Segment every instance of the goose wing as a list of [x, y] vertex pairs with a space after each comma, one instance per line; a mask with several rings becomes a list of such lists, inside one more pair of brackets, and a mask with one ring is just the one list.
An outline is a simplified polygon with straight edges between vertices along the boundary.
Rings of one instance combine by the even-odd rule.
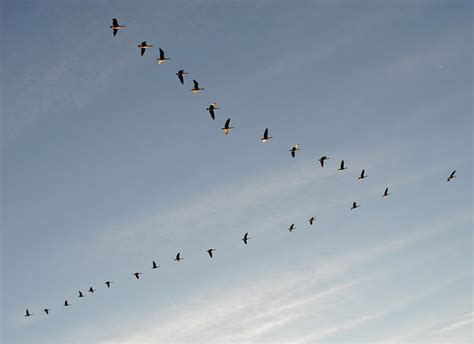
[[160, 48], [159, 47], [160, 58], [159, 56], [160, 60], [164, 60], [165, 59], [165, 55], [164, 51]]
[[199, 83], [195, 80], [193, 80], [194, 85], [194, 89], [199, 89]]
[[119, 26], [118, 21], [116, 18], [113, 18], [112, 21], [112, 26], [116, 27]]
[[141, 48], [141, 56], [143, 56], [146, 50], [146, 48], [142, 47]]

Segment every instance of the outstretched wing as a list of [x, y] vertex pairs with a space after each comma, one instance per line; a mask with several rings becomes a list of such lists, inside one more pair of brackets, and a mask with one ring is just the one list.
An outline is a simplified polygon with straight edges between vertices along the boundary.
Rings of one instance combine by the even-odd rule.
[[178, 73], [178, 77], [182, 85], [183, 83], [184, 85], [184, 77], [181, 71], [179, 72]]
[[159, 47], [160, 56], [160, 60], [164, 60], [165, 59], [165, 55], [164, 51], [160, 48]]
[[142, 47], [141, 50], [141, 56], [143, 56], [146, 50], [146, 49]]
[[199, 83], [195, 80], [193, 80], [194, 85], [194, 89], [199, 89]]
[[113, 18], [112, 21], [112, 26], [116, 27], [119, 26], [118, 21], [116, 18]]
[[119, 30], [114, 28], [113, 31], [113, 36], [117, 36], [116, 35], [118, 31]]

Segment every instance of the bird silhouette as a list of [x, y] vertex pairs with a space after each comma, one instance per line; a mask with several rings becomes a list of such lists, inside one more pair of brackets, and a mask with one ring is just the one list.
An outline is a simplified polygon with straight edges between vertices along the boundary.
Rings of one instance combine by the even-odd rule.
[[389, 188], [387, 187], [384, 192], [383, 197], [385, 197], [391, 194], [388, 192], [389, 190]]
[[212, 252], [217, 250], [212, 248], [210, 248], [212, 249], [208, 249], [206, 252], [209, 254], [210, 258], [213, 258], [213, 253]]
[[214, 102], [210, 104], [208, 108], [205, 109], [208, 110], [212, 119], [215, 120], [215, 114], [214, 110], [219, 109], [219, 107], [217, 107], [217, 103], [215, 102]]
[[340, 168], [339, 166], [338, 171], [342, 171], [348, 168], [346, 166], [345, 168], [344, 161], [343, 159], [340, 164]]
[[295, 228], [295, 224], [291, 224], [288, 229], [289, 232], [291, 233]]
[[140, 279], [140, 275], [143, 273], [140, 272], [136, 272], [132, 274], [137, 278], [135, 279]]
[[298, 144], [294, 145], [290, 150], [291, 155], [294, 159], [295, 158], [296, 152], [297, 151], [301, 150], [300, 149]]
[[178, 252], [174, 260], [178, 262], [179, 264], [180, 260], [181, 260], [185, 259], [180, 256], [180, 252]]
[[220, 129], [222, 129], [224, 133], [224, 135], [228, 135], [231, 129], [235, 128], [233, 127], [231, 127], [230, 124], [230, 118], [228, 118], [225, 123], [224, 127]]
[[193, 80], [194, 86], [191, 90], [193, 94], [198, 94], [201, 90], [205, 90], [205, 88], [201, 88], [199, 87], [199, 83], [195, 80]]
[[78, 297], [82, 298], [86, 296], [82, 293], [82, 291], [77, 292], [79, 293]]
[[88, 291], [88, 292], [93, 293], [97, 290], [95, 289], [91, 286]]
[[111, 286], [112, 283], [114, 283], [110, 281], [106, 281], [105, 283], [109, 289]]
[[365, 174], [365, 170], [364, 168], [361, 172], [360, 177], [359, 175], [358, 179], [361, 180], [365, 178], [367, 178], [367, 176]]
[[357, 208], [361, 206], [356, 204], [358, 203], [354, 202], [353, 203], [351, 209], [352, 210]]
[[28, 309], [26, 309], [25, 316], [25, 317], [29, 317], [33, 315], [34, 314], [30, 313]]
[[70, 306], [70, 305], [67, 300], [65, 300], [63, 306], [66, 307]]
[[319, 160], [319, 161], [321, 165], [321, 167], [324, 167], [324, 163], [325, 161], [330, 159], [330, 158], [326, 156], [322, 156]]
[[166, 62], [166, 61], [171, 59], [172, 58], [165, 57], [165, 55], [164, 51], [160, 48], [159, 49], [159, 58], [157, 58], [157, 60], [158, 64], [162, 64]]
[[242, 239], [241, 240], [245, 243], [243, 244], [247, 244], [248, 240], [252, 238], [248, 237], [248, 233], [247, 231]]
[[152, 269], [156, 269], [160, 267], [161, 266], [157, 265], [155, 261], [152, 261]]
[[456, 171], [455, 169], [449, 176], [447, 179], [447, 182], [451, 181], [452, 179], [456, 177], [455, 175]]
[[313, 216], [308, 220], [310, 225], [314, 225], [313, 224], [316, 219], [317, 218]]
[[113, 29], [113, 36], [117, 36], [116, 35], [119, 29], [123, 28], [126, 26], [119, 25], [118, 20], [115, 18], [113, 18], [112, 21], [112, 26], [111, 24], [110, 28]]
[[182, 85], [183, 83], [184, 85], [184, 75], [186, 74], [190, 74], [188, 73], [183, 70], [179, 70], [176, 74], [178, 77]]
[[44, 312], [48, 315], [51, 310], [52, 309], [45, 308], [44, 310], [43, 308], [43, 312]]
[[153, 45], [148, 45], [146, 41], [143, 41], [142, 43], [138, 45], [138, 49], [139, 47], [141, 51], [141, 56], [143, 56], [146, 50], [147, 49], [153, 47]]
[[268, 134], [268, 128], [266, 128], [264, 132], [263, 137], [259, 139], [263, 142], [266, 142], [272, 138], [273, 137], [269, 137]]

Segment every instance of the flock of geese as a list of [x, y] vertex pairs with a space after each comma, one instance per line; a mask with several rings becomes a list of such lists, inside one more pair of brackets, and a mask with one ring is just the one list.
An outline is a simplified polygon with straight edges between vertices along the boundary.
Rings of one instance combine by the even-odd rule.
[[[117, 19], [113, 17], [111, 28], [113, 32], [113, 36], [116, 36], [119, 30], [127, 27], [119, 24]], [[137, 46], [140, 50], [140, 55], [143, 57], [147, 49], [153, 48], [153, 45], [147, 43], [147, 41], [144, 41]], [[165, 55], [163, 49], [159, 48], [159, 57], [156, 59], [158, 64], [162, 64], [171, 59]], [[212, 119], [215, 120], [215, 110], [219, 109], [216, 102], [212, 102], [207, 109]], [[180, 83], [184, 85], [185, 81], [185, 75], [190, 74], [184, 70], [179, 70], [176, 74]], [[233, 128], [230, 124], [230, 118], [226, 120], [223, 128], [222, 128], [224, 135], [228, 135]], [[206, 89], [200, 87], [198, 81], [193, 80], [193, 87], [190, 92], [196, 94]], [[269, 129], [266, 127], [260, 140], [264, 143], [273, 138], [269, 135]], [[299, 145], [295, 144], [289, 151], [292, 157], [295, 158], [296, 154], [300, 149]], [[324, 167], [326, 161], [330, 159], [328, 156], [322, 156], [318, 159], [322, 168]], [[251, 238], [247, 231], [241, 240], [246, 246]], [[179, 251], [173, 260], [178, 263], [184, 259]], [[215, 248], [210, 248], [206, 251], [210, 258], [214, 257]], [[338, 171], [342, 171], [347, 169], [343, 159], [339, 165]], [[358, 179], [361, 180], [368, 177], [363, 168]], [[451, 181], [455, 177], [456, 169], [447, 177], [447, 182]], [[388, 186], [386, 187], [381, 197], [386, 197], [390, 195]], [[132, 274], [138, 281], [143, 273], [141, 272], [135, 272]], [[362, 206], [354, 201], [350, 209], [353, 210]], [[308, 221], [311, 226], [316, 221], [316, 217], [312, 216]], [[152, 261], [152, 269], [156, 269], [160, 268], [156, 261]], [[113, 281], [105, 281], [104, 283], [107, 288], [111, 288]], [[78, 291], [78, 298], [83, 298], [87, 295], [82, 291]], [[287, 228], [290, 233], [296, 228], [294, 223]], [[44, 308], [42, 311], [47, 315], [51, 312], [51, 308]], [[66, 299], [63, 304], [63, 307], [68, 307], [72, 304]], [[27, 308], [25, 312], [25, 317], [29, 317], [33, 315]], [[91, 295], [97, 290], [91, 286], [88, 291]]]

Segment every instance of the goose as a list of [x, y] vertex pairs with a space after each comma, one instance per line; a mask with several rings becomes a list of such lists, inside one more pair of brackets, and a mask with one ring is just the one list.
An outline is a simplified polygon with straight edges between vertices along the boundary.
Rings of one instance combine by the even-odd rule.
[[126, 27], [118, 24], [118, 19], [114, 18], [112, 20], [112, 26], [111, 24], [110, 28], [113, 29], [113, 36], [117, 36], [116, 35], [119, 29], [124, 28]]
[[178, 77], [182, 85], [183, 83], [184, 85], [184, 75], [186, 74], [190, 74], [188, 73], [183, 70], [179, 70], [176, 74]]
[[301, 150], [300, 149], [298, 144], [294, 145], [290, 150], [291, 155], [294, 159], [295, 158], [296, 152], [297, 151]]
[[70, 305], [67, 300], [65, 300], [63, 306], [66, 307], [70, 306]]
[[88, 291], [88, 292], [93, 293], [97, 290], [95, 289], [91, 286]]
[[153, 45], [148, 45], [146, 41], [143, 41], [142, 43], [138, 45], [139, 46], [137, 47], [141, 49], [141, 56], [143, 56], [146, 50], [147, 49], [153, 47]]
[[326, 156], [322, 156], [319, 160], [319, 161], [321, 165], [321, 167], [324, 167], [324, 161], [329, 160], [330, 158]]
[[447, 183], [448, 182], [454, 178], [457, 176], [455, 176], [456, 170], [454, 170], [449, 176], [447, 179]]
[[244, 243], [245, 244], [247, 245], [248, 240], [252, 238], [248, 237], [248, 233], [247, 231], [242, 239], [241, 239]]
[[260, 140], [264, 143], [271, 139], [273, 137], [269, 137], [268, 134], [268, 128], [265, 129], [262, 139], [261, 137]]
[[79, 293], [78, 297], [81, 298], [85, 297], [85, 296], [82, 292], [82, 291], [77, 292]]
[[209, 254], [210, 258], [213, 258], [213, 253], [212, 252], [217, 250], [212, 248], [210, 248], [212, 249], [208, 249], [206, 252]]
[[367, 177], [365, 174], [365, 169], [363, 169], [359, 177], [357, 178], [360, 180], [361, 180]]
[[29, 317], [33, 315], [34, 314], [30, 313], [28, 309], [26, 309], [25, 316], [25, 317]]
[[356, 204], [358, 203], [354, 202], [353, 203], [351, 209], [352, 210], [357, 208], [361, 206]]
[[215, 120], [215, 114], [214, 110], [219, 109], [219, 107], [217, 107], [217, 103], [215, 102], [214, 102], [210, 104], [208, 108], [205, 109], [208, 110], [212, 119]]
[[222, 129], [224, 133], [224, 135], [228, 135], [229, 131], [235, 127], [230, 127], [230, 118], [228, 118], [225, 123], [224, 128], [222, 128]]
[[157, 60], [158, 64], [162, 64], [166, 62], [166, 61], [171, 59], [172, 58], [165, 57], [165, 55], [164, 51], [160, 48], [159, 47], [159, 52], [160, 54], [158, 59], [157, 57]]
[[105, 283], [107, 286], [107, 288], [110, 288], [112, 283], [114, 283], [110, 281], [106, 281]]
[[339, 166], [338, 171], [342, 171], [348, 168], [344, 166], [344, 160], [342, 160], [340, 164], [340, 168]]
[[389, 188], [387, 187], [384, 192], [383, 197], [385, 197], [391, 194], [388, 192], [389, 190]]
[[310, 225], [314, 225], [313, 224], [316, 219], [316, 218], [317, 217], [313, 216], [308, 220]]
[[51, 309], [46, 308], [42, 310], [44, 311], [47, 315], [48, 315], [51, 310]]
[[180, 252], [178, 252], [175, 259], [173, 259], [179, 263], [181, 259], [182, 260], [185, 259], [180, 256]]
[[136, 272], [132, 274], [137, 278], [135, 279], [140, 279], [140, 275], [143, 273], [140, 272]]
[[291, 233], [295, 228], [295, 224], [291, 224], [288, 229], [289, 232]]
[[156, 269], [160, 267], [161, 266], [157, 265], [155, 261], [152, 261], [152, 269]]
[[193, 80], [194, 86], [192, 90], [191, 88], [192, 93], [194, 94], [198, 94], [201, 90], [205, 90], [205, 88], [199, 88], [199, 83], [195, 80]]

